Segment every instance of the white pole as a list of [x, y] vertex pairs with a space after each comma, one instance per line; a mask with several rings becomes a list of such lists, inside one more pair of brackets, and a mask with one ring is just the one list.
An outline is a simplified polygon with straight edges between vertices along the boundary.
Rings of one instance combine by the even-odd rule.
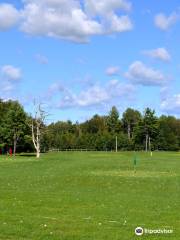
[[149, 149], [151, 157], [152, 157], [151, 142], [151, 138], [149, 136]]
[[117, 135], [116, 138], [116, 153], [118, 151], [117, 140]]

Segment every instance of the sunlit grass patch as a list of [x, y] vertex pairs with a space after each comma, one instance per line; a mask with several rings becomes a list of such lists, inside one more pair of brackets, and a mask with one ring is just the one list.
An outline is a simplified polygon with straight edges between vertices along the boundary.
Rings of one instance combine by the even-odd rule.
[[[134, 229], [139, 226], [150, 228], [164, 228], [164, 226], [169, 226], [175, 230], [173, 236], [168, 236], [168, 240], [180, 240], [180, 234], [179, 215], [180, 209], [179, 202], [180, 190], [179, 186], [180, 176], [180, 159], [178, 153], [168, 152], [154, 152], [152, 158], [149, 153], [137, 152], [137, 164], [135, 170], [133, 164], [134, 152], [120, 152], [116, 153], [104, 152], [61, 152], [55, 153], [42, 154], [38, 161], [34, 156], [16, 156], [15, 158], [5, 157], [0, 157], [0, 239], [5, 240], [9, 239], [14, 240], [92, 240], [115, 240], [124, 239], [122, 240], [136, 239], [134, 233]], [[163, 236], [158, 236], [158, 240], [163, 240]]]
[[91, 174], [94, 176], [103, 176], [120, 177], [140, 177], [144, 178], [153, 177], [173, 177], [177, 176], [177, 174], [173, 172], [166, 172], [154, 171], [136, 170], [111, 170], [107, 171], [100, 170], [96, 171], [92, 171]]

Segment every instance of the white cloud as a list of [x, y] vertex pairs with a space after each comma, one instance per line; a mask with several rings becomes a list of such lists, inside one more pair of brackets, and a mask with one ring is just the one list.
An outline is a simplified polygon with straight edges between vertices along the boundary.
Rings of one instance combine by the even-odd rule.
[[102, 15], [106, 15], [117, 10], [118, 9], [124, 10], [126, 11], [130, 11], [132, 6], [132, 5], [129, 1], [125, 0], [97, 0], [85, 0], [85, 8], [88, 13], [92, 15], [98, 15], [98, 14]]
[[50, 101], [48, 100], [52, 100], [53, 97], [57, 94], [65, 91], [66, 90], [62, 84], [58, 83], [54, 83], [50, 85], [47, 91], [44, 96], [44, 99]]
[[161, 60], [166, 62], [171, 60], [171, 57], [168, 51], [164, 48], [158, 48], [156, 49], [143, 51], [144, 54], [153, 58]]
[[5, 65], [0, 68], [0, 98], [2, 98], [2, 99], [14, 97], [14, 92], [12, 95], [12, 91], [17, 87], [18, 81], [19, 80], [20, 80], [22, 76], [21, 69], [15, 67], [10, 65]]
[[75, 103], [79, 106], [89, 106], [102, 103], [109, 100], [109, 96], [106, 90], [98, 86], [93, 86], [86, 91], [82, 91], [79, 96], [76, 96]]
[[163, 85], [166, 83], [167, 79], [167, 77], [162, 73], [158, 70], [156, 70], [147, 66], [143, 63], [139, 61], [136, 61], [130, 65], [128, 72], [125, 73], [125, 76], [130, 79], [133, 83], [142, 85], [147, 86], [158, 86]]
[[13, 7], [13, 5], [5, 3], [1, 3], [0, 6], [0, 30], [5, 30], [10, 28], [14, 26], [17, 22], [19, 18], [19, 14], [17, 10]]
[[122, 32], [131, 30], [133, 26], [130, 19], [127, 15], [121, 15], [115, 11], [121, 9], [126, 10], [130, 10], [131, 5], [128, 1], [124, 0], [118, 0], [94, 1], [82, 0], [84, 1], [76, 0], [24, 0], [24, 7], [20, 11], [21, 16], [21, 20], [20, 29], [24, 32], [32, 35], [39, 36], [44, 36], [57, 38], [64, 39], [77, 42], [87, 42], [92, 35], [103, 35], [110, 34], [118, 32]]
[[111, 80], [111, 81], [107, 83], [104, 87], [97, 84], [88, 88], [89, 89], [82, 90], [78, 93], [74, 93], [68, 89], [64, 90], [64, 93], [58, 105], [59, 108], [73, 108], [71, 107], [85, 108], [95, 106], [101, 106], [114, 101], [116, 102], [126, 96], [126, 100], [130, 99], [135, 89], [131, 84], [122, 84], [117, 80]]
[[5, 65], [1, 67], [1, 71], [2, 77], [6, 79], [7, 80], [19, 80], [22, 76], [21, 69], [19, 68], [17, 68], [11, 65]]
[[119, 67], [117, 66], [111, 66], [106, 69], [106, 74], [110, 76], [115, 75], [117, 75], [119, 72]]
[[124, 15], [126, 16], [120, 16], [120, 17], [115, 14], [112, 14], [107, 17], [107, 24], [109, 27], [109, 33], [118, 32], [128, 31], [132, 29], [133, 27], [132, 23], [128, 16]]
[[49, 62], [47, 57], [43, 55], [39, 54], [35, 54], [37, 55], [35, 56], [37, 61], [41, 64], [45, 65], [49, 63], [47, 62]]
[[110, 96], [115, 98], [118, 97], [126, 97], [126, 100], [132, 98], [132, 94], [135, 90], [135, 87], [131, 84], [124, 84], [119, 82], [119, 80], [115, 79], [114, 79], [110, 81], [109, 82], [107, 85], [106, 90], [109, 92]]
[[176, 23], [179, 18], [179, 15], [176, 13], [172, 13], [168, 16], [164, 15], [166, 14], [160, 13], [156, 15], [154, 21], [155, 21], [155, 25], [162, 30], [166, 31], [167, 30], [173, 25]]
[[15, 25], [19, 21], [19, 27], [21, 31], [34, 36], [42, 36], [51, 37], [68, 40], [76, 42], [88, 42], [90, 37], [94, 35], [104, 35], [122, 32], [131, 30], [134, 27], [128, 15], [119, 14], [119, 10], [128, 11], [131, 9], [131, 3], [126, 0], [99, 0], [98, 2], [93, 0], [24, 0], [22, 9], [17, 10], [12, 4], [0, 4], [0, 30], [5, 30]]
[[13, 83], [8, 81], [4, 81], [0, 80], [0, 84], [1, 94], [5, 94], [8, 93], [14, 89], [14, 87]]
[[29, 0], [25, 5], [22, 11], [23, 23], [22, 21], [21, 29], [25, 32], [33, 35], [37, 35], [53, 37], [65, 39], [80, 42], [87, 41], [88, 36], [95, 34], [101, 34], [102, 29], [100, 24], [94, 20], [89, 19], [80, 7], [80, 2], [73, 0], [68, 1], [62, 0], [63, 1], [33, 0]]
[[172, 114], [180, 114], [180, 94], [176, 94], [174, 95], [170, 97], [170, 96], [162, 101], [161, 104], [161, 109], [166, 112]]

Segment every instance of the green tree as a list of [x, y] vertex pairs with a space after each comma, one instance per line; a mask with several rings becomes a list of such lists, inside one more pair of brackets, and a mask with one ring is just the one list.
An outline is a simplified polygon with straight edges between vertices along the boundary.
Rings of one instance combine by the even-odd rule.
[[[13, 145], [13, 151], [14, 155], [16, 154], [16, 150], [18, 141], [25, 135], [25, 129], [27, 128], [26, 119], [26, 114], [22, 106], [16, 101], [8, 101], [4, 103], [4, 108], [3, 117], [1, 120], [1, 132], [3, 135], [4, 142], [9, 145]], [[2, 111], [2, 106], [1, 109]]]
[[131, 108], [128, 108], [123, 114], [122, 120], [124, 128], [127, 133], [129, 141], [132, 137], [132, 134], [135, 126], [137, 125], [141, 118], [141, 116], [140, 112]]
[[171, 151], [177, 150], [179, 149], [179, 145], [180, 127], [180, 121], [175, 118], [176, 117], [170, 116], [161, 116], [158, 121], [159, 123], [159, 132], [158, 137], [156, 142], [157, 146], [158, 149], [163, 150], [173, 150]]
[[110, 112], [108, 117], [107, 118], [107, 123], [108, 129], [111, 133], [115, 134], [113, 133], [117, 133], [120, 132], [121, 128], [121, 123], [119, 119], [119, 113], [116, 107], [114, 106], [113, 106]]
[[144, 141], [145, 143], [145, 150], [147, 151], [149, 145], [149, 149], [150, 151], [152, 141], [153, 139], [154, 141], [158, 134], [158, 123], [157, 118], [155, 115], [155, 111], [150, 109], [151, 108], [146, 108], [144, 112], [144, 114], [142, 120], [139, 121], [139, 123], [135, 129], [135, 143], [140, 143], [141, 145]]
[[10, 129], [11, 135], [13, 139], [13, 150], [14, 156], [16, 153], [17, 143], [20, 139], [22, 137], [25, 135], [25, 131], [27, 127], [26, 122], [26, 113], [25, 113], [23, 108], [18, 102], [14, 102], [12, 105], [10, 110], [9, 111], [7, 116], [8, 120], [7, 124], [8, 124]]
[[102, 133], [106, 131], [106, 118], [104, 117], [102, 117], [96, 114], [97, 115], [94, 115], [91, 119], [87, 121], [83, 124], [82, 123], [83, 131], [94, 134], [101, 133]]

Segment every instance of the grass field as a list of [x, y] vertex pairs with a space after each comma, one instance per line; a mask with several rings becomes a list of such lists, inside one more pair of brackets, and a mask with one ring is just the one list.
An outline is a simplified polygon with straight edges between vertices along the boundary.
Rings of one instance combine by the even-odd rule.
[[[48, 240], [123, 240], [146, 239], [180, 239], [180, 153], [167, 152], [165, 153], [161, 152], [153, 153], [152, 157], [146, 153], [138, 153], [137, 169], [135, 174], [133, 167], [133, 152], [112, 153], [78, 152], [65, 152], [63, 153], [53, 153], [45, 154], [38, 160], [33, 156], [19, 156], [14, 159], [0, 156], [0, 239], [7, 240]], [[173, 234], [135, 236], [134, 229], [138, 226], [151, 229], [173, 229]]]

